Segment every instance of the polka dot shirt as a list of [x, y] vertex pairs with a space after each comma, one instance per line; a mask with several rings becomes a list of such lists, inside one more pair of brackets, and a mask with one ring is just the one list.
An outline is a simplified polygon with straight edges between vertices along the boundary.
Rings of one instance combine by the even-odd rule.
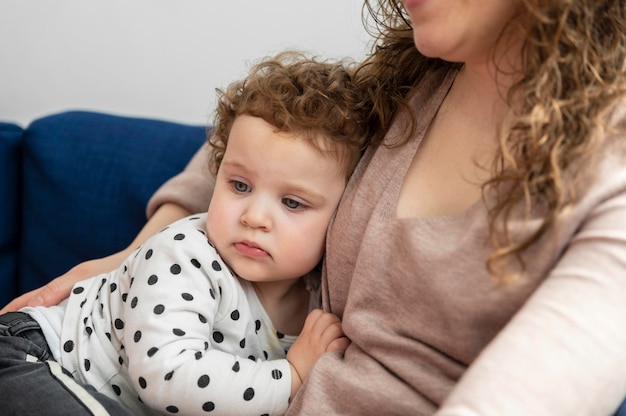
[[117, 271], [80, 282], [75, 286], [69, 300], [61, 334], [61, 363], [79, 379], [92, 385], [100, 391], [122, 402], [136, 414], [240, 415], [283, 414], [287, 408], [291, 384], [290, 368], [284, 356], [295, 338], [280, 334], [274, 328], [250, 284], [233, 276], [207, 239], [205, 233], [206, 213], [180, 220], [155, 236], [134, 252]]

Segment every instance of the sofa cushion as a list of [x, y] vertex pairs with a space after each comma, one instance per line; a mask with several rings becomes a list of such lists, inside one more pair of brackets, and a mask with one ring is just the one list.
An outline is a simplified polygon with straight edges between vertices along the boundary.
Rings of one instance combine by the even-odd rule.
[[183, 169], [192, 156], [205, 141], [207, 127], [185, 125], [164, 121], [117, 116], [90, 112], [65, 112], [36, 120], [24, 132], [23, 187], [23, 224], [20, 254], [20, 292], [38, 287], [82, 261], [105, 256], [126, 247], [145, 223], [145, 209], [148, 199], [163, 182]]
[[23, 128], [11, 123], [0, 123], [0, 194], [2, 198], [0, 205], [0, 305], [6, 304], [17, 291], [17, 264], [19, 235], [18, 228], [20, 221], [19, 198], [20, 200], [21, 140]]

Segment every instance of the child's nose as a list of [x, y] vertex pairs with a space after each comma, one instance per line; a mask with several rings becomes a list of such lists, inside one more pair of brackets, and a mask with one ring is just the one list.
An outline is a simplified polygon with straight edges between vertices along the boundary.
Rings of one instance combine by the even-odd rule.
[[256, 229], [262, 229], [267, 231], [271, 229], [271, 218], [268, 205], [266, 201], [259, 200], [251, 201], [251, 202], [242, 214], [241, 219], [242, 224], [248, 227]]

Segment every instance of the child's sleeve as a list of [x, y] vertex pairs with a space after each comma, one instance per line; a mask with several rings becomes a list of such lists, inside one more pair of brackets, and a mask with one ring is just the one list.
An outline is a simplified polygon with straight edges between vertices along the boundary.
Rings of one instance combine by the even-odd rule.
[[[261, 357], [252, 358], [225, 352], [225, 343], [241, 334], [243, 338], [235, 344], [245, 342], [245, 329], [238, 328], [232, 306], [241, 303], [241, 291], [233, 290], [234, 279], [200, 230], [188, 228], [182, 230], [174, 226], [161, 232], [142, 247], [128, 271], [131, 275], [132, 283], [126, 300], [124, 314], [125, 347], [129, 363], [129, 376], [142, 401], [159, 412], [191, 415], [204, 414], [209, 410], [213, 414], [283, 414], [287, 408], [291, 384], [289, 364], [285, 359], [266, 361]], [[232, 333], [223, 333], [216, 330], [214, 324], [221, 319], [233, 319]]]

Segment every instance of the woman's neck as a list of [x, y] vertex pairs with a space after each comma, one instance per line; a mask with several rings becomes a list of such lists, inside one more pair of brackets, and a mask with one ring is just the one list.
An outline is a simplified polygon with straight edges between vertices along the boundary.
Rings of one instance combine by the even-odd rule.
[[480, 120], [482, 129], [491, 130], [502, 121], [508, 109], [506, 99], [509, 88], [513, 81], [511, 76], [496, 73], [485, 65], [473, 65], [466, 64], [461, 67], [449, 94], [455, 98], [451, 101], [473, 120]]

